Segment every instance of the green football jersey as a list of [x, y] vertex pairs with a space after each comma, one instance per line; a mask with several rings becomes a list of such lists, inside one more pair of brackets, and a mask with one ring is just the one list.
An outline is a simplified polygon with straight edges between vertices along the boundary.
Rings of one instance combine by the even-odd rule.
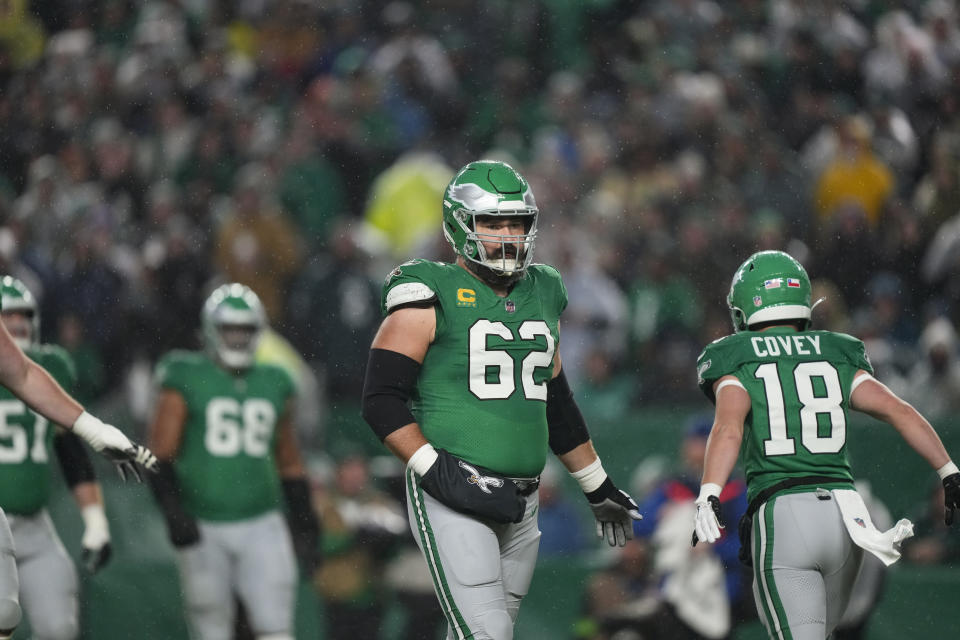
[[[0, 386], [0, 506], [8, 513], [19, 515], [34, 514], [46, 505], [50, 494], [50, 472], [49, 465], [53, 452], [52, 445], [55, 432], [55, 425], [50, 424], [47, 419], [28, 408], [25, 403], [4, 387]], [[71, 392], [77, 380], [73, 362], [65, 350], [53, 345], [41, 345], [27, 350], [26, 354], [48, 372], [66, 391]]]
[[823, 475], [845, 479], [838, 486], [852, 487], [852, 478], [846, 451], [846, 429], [852, 382], [858, 369], [873, 373], [862, 342], [848, 335], [826, 331], [797, 331], [788, 327], [777, 327], [762, 331], [745, 331], [719, 339], [706, 347], [698, 360], [698, 384], [713, 402], [713, 385], [721, 376], [734, 375], [743, 385], [751, 397], [751, 408], [745, 424], [741, 455], [747, 478], [749, 499], [765, 488], [790, 477]]
[[184, 508], [189, 514], [202, 519], [216, 521], [234, 521], [256, 516], [280, 506], [280, 483], [275, 461], [276, 428], [294, 391], [294, 382], [284, 370], [273, 365], [257, 364], [239, 375], [224, 370], [203, 353], [175, 351], [166, 355], [157, 365], [156, 379], [159, 388], [177, 391], [183, 398], [187, 409], [183, 434], [175, 463]]
[[385, 313], [406, 303], [432, 301], [436, 316], [436, 334], [423, 362], [411, 408], [426, 438], [434, 445], [468, 461], [512, 477], [532, 477], [538, 475], [545, 465], [548, 448], [548, 431], [546, 417], [547, 383], [551, 379], [554, 355], [559, 344], [558, 321], [568, 299], [558, 271], [546, 265], [532, 265], [506, 298], [501, 297], [459, 265], [418, 260], [398, 266], [388, 277], [383, 289], [382, 304]]

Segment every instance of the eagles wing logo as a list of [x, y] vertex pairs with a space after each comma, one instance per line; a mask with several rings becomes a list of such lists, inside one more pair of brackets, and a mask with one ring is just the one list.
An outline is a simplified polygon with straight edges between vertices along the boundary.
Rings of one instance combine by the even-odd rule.
[[697, 370], [698, 378], [698, 384], [702, 384], [704, 381], [703, 374], [708, 370], [709, 370], [712, 364], [712, 360], [708, 359], [700, 364]]
[[502, 487], [504, 483], [503, 479], [494, 477], [485, 476], [481, 475], [475, 467], [461, 460], [458, 464], [463, 469], [467, 471], [470, 475], [467, 479], [469, 483], [477, 485], [480, 490], [488, 494], [492, 493], [488, 486], [492, 486], [496, 488]]
[[475, 211], [486, 210], [496, 210], [500, 199], [497, 195], [487, 192], [476, 184], [468, 183], [453, 186], [450, 190], [450, 198], [467, 208]]

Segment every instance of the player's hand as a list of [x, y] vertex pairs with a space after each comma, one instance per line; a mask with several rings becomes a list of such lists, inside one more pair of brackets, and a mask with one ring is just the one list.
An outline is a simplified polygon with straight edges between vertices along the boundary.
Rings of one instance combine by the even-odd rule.
[[521, 521], [526, 509], [526, 501], [519, 493], [517, 486], [510, 480], [500, 476], [484, 468], [467, 462], [442, 449], [436, 449], [437, 459], [421, 478], [422, 487], [430, 495], [455, 511], [488, 519], [500, 523], [517, 523]]
[[617, 488], [608, 476], [600, 487], [586, 495], [596, 520], [596, 530], [599, 538], [605, 538], [610, 546], [626, 546], [626, 541], [633, 538], [633, 521], [642, 519], [637, 503], [625, 492]]
[[105, 423], [88, 413], [84, 411], [77, 419], [72, 427], [74, 432], [86, 440], [92, 448], [114, 463], [122, 479], [126, 481], [128, 475], [135, 477], [138, 482], [142, 482], [141, 467], [150, 471], [155, 471], [157, 461], [155, 456], [148, 448], [134, 443], [116, 427]]
[[720, 530], [724, 528], [720, 523], [720, 502], [718, 496], [711, 495], [702, 500], [698, 499], [695, 504], [697, 509], [695, 519], [695, 528], [692, 539], [692, 546], [695, 546], [701, 540], [705, 542], [712, 543], [720, 538]]
[[960, 473], [954, 473], [943, 478], [942, 482], [944, 487], [945, 509], [945, 525], [951, 526], [957, 513], [960, 508]]
[[84, 522], [84, 532], [81, 542], [82, 551], [81, 556], [81, 561], [85, 569], [93, 575], [108, 562], [112, 554], [111, 539], [107, 520], [102, 505], [94, 503], [82, 508], [81, 515]]

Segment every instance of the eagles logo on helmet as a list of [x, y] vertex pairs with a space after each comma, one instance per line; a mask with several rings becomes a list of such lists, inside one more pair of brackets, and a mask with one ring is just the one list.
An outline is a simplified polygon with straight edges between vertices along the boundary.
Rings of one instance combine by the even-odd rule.
[[[532, 191], [524, 178], [508, 164], [498, 161], [477, 161], [464, 166], [452, 179], [445, 192], [443, 202], [443, 231], [454, 250], [478, 276], [495, 286], [509, 285], [521, 278], [532, 261], [539, 212]], [[525, 233], [518, 235], [484, 235], [476, 233], [476, 219], [482, 216], [523, 218]], [[498, 251], [489, 252], [484, 244], [500, 244]]]
[[247, 286], [237, 283], [230, 283], [219, 287], [211, 293], [204, 305], [202, 315], [205, 345], [211, 356], [216, 358], [222, 365], [232, 369], [245, 369], [252, 365], [259, 340], [267, 323], [265, 313], [259, 297]]

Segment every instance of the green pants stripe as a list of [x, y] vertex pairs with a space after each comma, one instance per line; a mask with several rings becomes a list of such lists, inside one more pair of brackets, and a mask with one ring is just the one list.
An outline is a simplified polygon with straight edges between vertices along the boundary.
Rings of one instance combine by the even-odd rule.
[[755, 547], [754, 560], [754, 569], [763, 610], [771, 636], [780, 640], [793, 640], [785, 610], [775, 583], [773, 569], [774, 537], [774, 511], [776, 499], [775, 497], [760, 507], [755, 517], [753, 537]]
[[456, 638], [465, 640], [473, 636], [455, 602], [446, 579], [437, 549], [432, 528], [429, 521], [423, 500], [423, 493], [415, 473], [412, 469], [407, 469], [407, 479], [409, 498], [416, 514], [417, 528], [425, 558], [427, 562], [436, 591], [438, 595], [451, 628], [456, 634]]

